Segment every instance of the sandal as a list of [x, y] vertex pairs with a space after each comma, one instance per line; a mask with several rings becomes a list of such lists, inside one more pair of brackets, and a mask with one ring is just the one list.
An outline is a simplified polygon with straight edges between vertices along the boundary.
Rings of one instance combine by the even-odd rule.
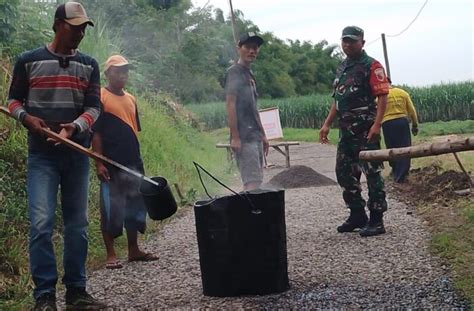
[[129, 258], [128, 260], [129, 262], [140, 261], [145, 262], [154, 261], [158, 260], [158, 257], [150, 253], [145, 253], [144, 255], [137, 257], [133, 258]]
[[115, 261], [111, 262], [107, 262], [106, 265], [106, 269], [119, 269], [123, 267], [123, 265], [118, 261]]

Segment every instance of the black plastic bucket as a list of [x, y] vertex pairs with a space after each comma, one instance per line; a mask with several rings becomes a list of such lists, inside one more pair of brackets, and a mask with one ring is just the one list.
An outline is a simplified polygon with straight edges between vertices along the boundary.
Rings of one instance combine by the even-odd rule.
[[261, 295], [282, 292], [289, 288], [289, 282], [287, 268], [287, 255], [284, 190], [259, 190], [195, 202], [194, 207], [203, 291], [204, 295], [222, 297], [255, 294]]
[[167, 218], [173, 215], [177, 210], [177, 204], [166, 179], [162, 177], [151, 177], [152, 180], [157, 182], [159, 185], [157, 186], [143, 179], [140, 184], [139, 190], [142, 195], [149, 217], [154, 220], [162, 220]]

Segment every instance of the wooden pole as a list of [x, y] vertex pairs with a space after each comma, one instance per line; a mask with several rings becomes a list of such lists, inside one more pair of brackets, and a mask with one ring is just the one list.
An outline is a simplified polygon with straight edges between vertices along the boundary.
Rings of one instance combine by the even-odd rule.
[[381, 150], [363, 151], [359, 152], [359, 158], [366, 161], [375, 160], [384, 161], [405, 158], [413, 158], [437, 155], [470, 150], [474, 150], [474, 137], [470, 137], [461, 139], [451, 140], [440, 143], [434, 143], [415, 146], [400, 148], [385, 149]]
[[[61, 137], [60, 135], [46, 128], [41, 128], [43, 134], [57, 142], [62, 143], [68, 147], [73, 149], [94, 159], [105, 162], [113, 166], [125, 171], [130, 174], [136, 177], [144, 180], [156, 186], [160, 186], [160, 184], [152, 179], [123, 165], [106, 157], [101, 154], [94, 152], [75, 142], [66, 138]], [[6, 115], [11, 117], [9, 110], [5, 107], [0, 107], [0, 111]]]
[[467, 172], [459, 158], [456, 152], [453, 152], [453, 154], [458, 164], [465, 175], [468, 179], [470, 183], [471, 187], [474, 187], [474, 181], [473, 179], [468, 172]]
[[381, 35], [382, 39], [383, 49], [384, 54], [385, 64], [387, 75], [388, 78], [391, 78], [391, 76], [389, 64], [387, 48], [386, 43], [385, 35], [383, 32]]
[[236, 45], [237, 45], [239, 38], [239, 32], [237, 28], [235, 16], [232, 3], [232, 0], [229, 0], [229, 3], [231, 15], [231, 20], [233, 32], [234, 41]]

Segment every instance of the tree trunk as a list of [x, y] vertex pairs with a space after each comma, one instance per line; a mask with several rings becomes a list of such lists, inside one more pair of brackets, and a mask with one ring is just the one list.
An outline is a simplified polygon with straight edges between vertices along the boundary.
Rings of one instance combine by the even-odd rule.
[[361, 151], [358, 157], [362, 160], [379, 160], [384, 161], [402, 158], [413, 158], [437, 155], [462, 151], [474, 150], [474, 137], [452, 140], [448, 140], [447, 142], [426, 144], [422, 145], [408, 147], [378, 150], [368, 151]]

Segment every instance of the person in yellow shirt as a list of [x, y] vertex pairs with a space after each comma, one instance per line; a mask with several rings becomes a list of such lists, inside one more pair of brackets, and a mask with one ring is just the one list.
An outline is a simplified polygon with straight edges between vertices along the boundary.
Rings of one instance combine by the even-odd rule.
[[[418, 133], [418, 120], [417, 113], [409, 94], [405, 91], [399, 88], [393, 87], [391, 84], [387, 100], [387, 105], [382, 122], [382, 126], [385, 143], [387, 148], [398, 148], [411, 146], [411, 138], [409, 122], [410, 120], [412, 124], [411, 132], [415, 137]], [[395, 182], [400, 183], [405, 182], [408, 175], [411, 163], [410, 158], [404, 158], [402, 159], [394, 160], [389, 162], [392, 169], [391, 173]]]

